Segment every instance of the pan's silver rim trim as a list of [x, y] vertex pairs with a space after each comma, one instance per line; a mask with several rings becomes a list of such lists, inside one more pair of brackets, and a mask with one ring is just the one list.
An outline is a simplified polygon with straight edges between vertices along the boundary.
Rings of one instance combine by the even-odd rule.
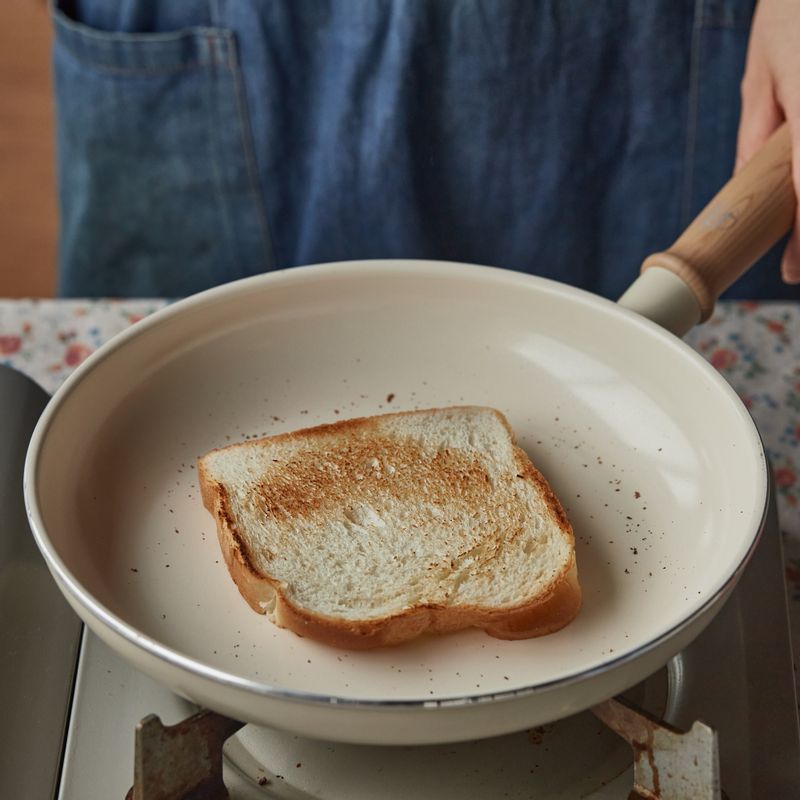
[[[584, 290], [548, 279], [502, 269], [455, 262], [393, 259], [320, 264], [275, 271], [222, 285], [178, 301], [159, 310], [114, 337], [87, 358], [65, 381], [55, 393], [38, 422], [29, 446], [24, 469], [24, 491], [26, 511], [34, 538], [50, 569], [72, 597], [90, 616], [83, 620], [100, 635], [98, 629], [106, 628], [127, 642], [168, 665], [185, 671], [199, 678], [262, 697], [319, 706], [342, 706], [366, 710], [454, 708], [515, 699], [567, 687], [635, 661], [684, 630], [726, 598], [735, 586], [759, 542], [765, 526], [770, 492], [768, 468], [763, 442], [751, 416], [731, 386], [703, 357], [683, 341], [646, 318], [613, 302]], [[567, 295], [584, 304], [626, 317], [672, 347], [681, 349], [738, 408], [740, 414], [752, 427], [762, 464], [761, 515], [752, 541], [732, 574], [700, 605], [677, 624], [639, 647], [601, 664], [542, 683], [497, 692], [448, 697], [436, 700], [430, 698], [387, 700], [334, 696], [278, 688], [234, 675], [184, 655], [142, 634], [99, 603], [80, 585], [54, 550], [47, 536], [39, 509], [35, 478], [42, 443], [61, 402], [94, 367], [132, 339], [185, 311], [279, 281], [300, 282], [330, 275], [337, 267], [341, 276], [373, 271], [377, 264], [385, 276], [392, 267], [403, 278], [415, 274], [431, 277], [458, 275], [476, 280], [501, 280], [519, 285], [535, 283], [542, 289], [558, 294]]]

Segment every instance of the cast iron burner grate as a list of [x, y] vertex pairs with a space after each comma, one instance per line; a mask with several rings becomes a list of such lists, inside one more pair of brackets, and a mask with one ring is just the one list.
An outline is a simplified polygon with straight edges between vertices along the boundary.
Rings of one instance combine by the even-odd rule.
[[[688, 732], [682, 732], [622, 699], [612, 699], [598, 705], [591, 710], [611, 730], [631, 745], [633, 757], [634, 784], [629, 800], [721, 800], [725, 797], [720, 791], [717, 733], [703, 722], [695, 722]], [[228, 738], [244, 727], [244, 723], [207, 711], [202, 711], [177, 724], [165, 728], [157, 716], [151, 714], [140, 722], [136, 730], [134, 784], [125, 800], [230, 800], [223, 779], [223, 745]], [[269, 781], [264, 776], [258, 782], [265, 786]]]

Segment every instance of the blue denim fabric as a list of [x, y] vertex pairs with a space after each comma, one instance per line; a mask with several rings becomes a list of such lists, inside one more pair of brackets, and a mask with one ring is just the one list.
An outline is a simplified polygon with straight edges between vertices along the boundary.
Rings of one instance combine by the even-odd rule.
[[[181, 295], [252, 273], [301, 264], [359, 258], [414, 257], [468, 261], [536, 273], [616, 298], [634, 278], [644, 255], [667, 246], [729, 176], [734, 154], [741, 76], [754, 0], [153, 0], [62, 0], [56, 14], [55, 56], [62, 226], [60, 287], [64, 295]], [[800, 297], [800, 290], [782, 285], [774, 252], [729, 293], [747, 297]]]
[[[54, 62], [57, 109], [59, 188], [61, 222], [59, 288], [66, 296], [180, 296], [275, 266], [252, 141], [234, 34], [199, 17], [196, 25], [165, 33], [106, 32], [78, 25], [57, 12]], [[114, 10], [116, 3], [96, 3], [98, 9]]]

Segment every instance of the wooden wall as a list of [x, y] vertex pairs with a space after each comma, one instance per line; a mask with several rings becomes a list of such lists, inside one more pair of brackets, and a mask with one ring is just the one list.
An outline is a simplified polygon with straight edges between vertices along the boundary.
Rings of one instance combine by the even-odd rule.
[[55, 290], [57, 217], [55, 187], [54, 135], [50, 55], [51, 29], [46, 0], [0, 0], [0, 297], [52, 296]]

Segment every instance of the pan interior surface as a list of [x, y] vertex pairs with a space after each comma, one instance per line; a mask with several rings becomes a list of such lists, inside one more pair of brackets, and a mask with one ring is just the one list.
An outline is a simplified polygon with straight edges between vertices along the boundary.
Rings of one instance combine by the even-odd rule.
[[[175, 656], [278, 691], [371, 702], [436, 700], [480, 696], [550, 684], [634, 655], [690, 618], [727, 587], [753, 544], [765, 502], [765, 466], [759, 438], [745, 410], [717, 374], [678, 340], [606, 301], [554, 283], [490, 269], [421, 262], [386, 262], [304, 268], [233, 284], [191, 299], [142, 322], [85, 365], [48, 412], [36, 450], [34, 504], [40, 519], [39, 537], [52, 567], [88, 613], [114, 620], [125, 637], [163, 659]], [[367, 653], [336, 650], [278, 629], [247, 606], [225, 570], [211, 517], [202, 506], [196, 479], [195, 458], [217, 446], [349, 417], [458, 404], [490, 405], [506, 413], [521, 445], [553, 486], [574, 526], [583, 607], [577, 619], [561, 632], [541, 638], [509, 643], [469, 630]]]

